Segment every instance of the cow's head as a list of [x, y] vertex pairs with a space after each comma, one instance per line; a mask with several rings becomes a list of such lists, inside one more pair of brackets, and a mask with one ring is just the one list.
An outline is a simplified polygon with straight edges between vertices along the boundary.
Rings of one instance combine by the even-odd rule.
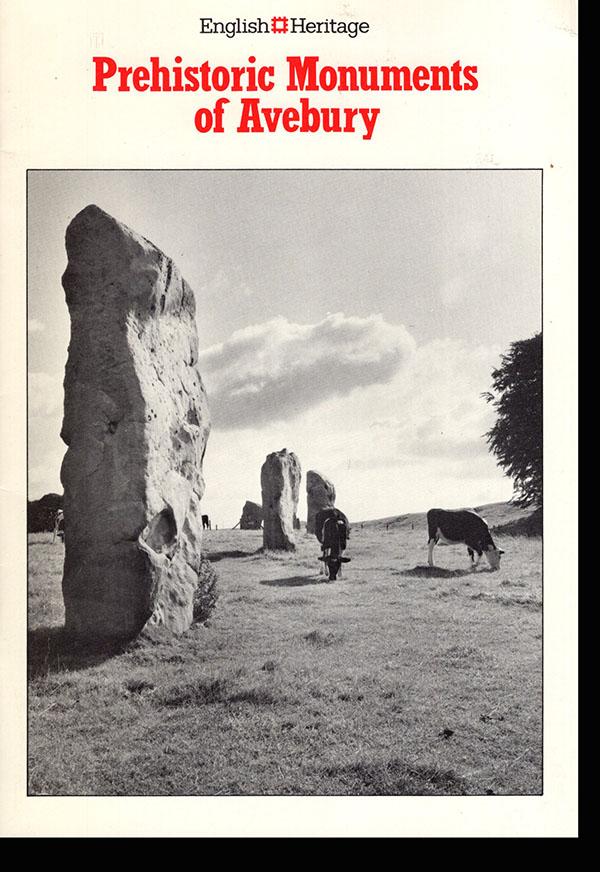
[[328, 573], [330, 581], [336, 580], [339, 571], [341, 566], [341, 561], [337, 558], [330, 558], [327, 562]]
[[500, 560], [501, 556], [504, 552], [503, 550], [491, 544], [486, 551], [486, 556], [490, 565], [491, 569], [496, 570], [500, 569]]

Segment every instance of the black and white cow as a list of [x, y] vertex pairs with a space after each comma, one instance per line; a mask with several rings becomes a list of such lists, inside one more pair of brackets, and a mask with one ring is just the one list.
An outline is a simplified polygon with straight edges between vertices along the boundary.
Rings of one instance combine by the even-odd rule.
[[322, 547], [322, 555], [319, 559], [323, 561], [327, 569], [330, 581], [336, 580], [337, 576], [340, 571], [342, 563], [349, 562], [350, 558], [344, 557], [343, 553], [346, 547], [348, 538], [350, 534], [350, 524], [345, 514], [338, 509], [330, 506], [317, 512], [315, 519], [315, 533]]
[[[472, 509], [456, 510], [430, 509], [427, 514], [429, 540], [428, 545], [429, 549], [428, 560], [429, 565], [433, 567], [433, 549], [437, 543], [453, 544], [466, 543], [473, 570], [484, 552], [492, 569], [499, 569], [501, 556], [504, 552], [496, 546], [492, 538], [486, 521]], [[477, 552], [477, 561], [473, 556]]]

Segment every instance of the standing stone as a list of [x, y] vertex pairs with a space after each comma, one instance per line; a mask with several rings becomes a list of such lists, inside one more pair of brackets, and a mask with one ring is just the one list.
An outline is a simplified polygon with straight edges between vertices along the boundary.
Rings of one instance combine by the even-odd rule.
[[315, 526], [316, 513], [325, 508], [333, 508], [335, 505], [336, 493], [334, 485], [324, 476], [312, 469], [307, 472], [306, 486], [307, 492], [307, 532], [312, 534], [316, 533]]
[[263, 545], [266, 550], [295, 550], [294, 531], [294, 520], [296, 516], [300, 489], [301, 469], [299, 461], [295, 454], [284, 449], [268, 455], [261, 471], [262, 507], [264, 520], [263, 533]]
[[75, 216], [66, 233], [68, 264], [62, 280], [71, 319], [71, 337], [64, 381], [65, 399], [62, 437], [68, 447], [60, 473], [65, 491], [65, 564], [63, 582], [66, 630], [82, 637], [125, 639], [134, 637], [149, 621], [181, 634], [192, 623], [202, 570], [200, 501], [204, 491], [202, 463], [210, 427], [206, 396], [197, 364], [198, 350], [194, 295], [174, 263], [155, 246], [92, 204]]
[[240, 530], [259, 530], [262, 525], [263, 515], [262, 506], [259, 505], [251, 501], [247, 501], [244, 505], [240, 522]]

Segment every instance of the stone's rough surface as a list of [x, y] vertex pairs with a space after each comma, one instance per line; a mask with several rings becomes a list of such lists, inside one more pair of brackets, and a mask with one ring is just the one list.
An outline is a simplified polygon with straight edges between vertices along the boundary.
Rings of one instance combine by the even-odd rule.
[[193, 622], [194, 598], [201, 570], [201, 521], [200, 502], [204, 489], [202, 463], [210, 426], [206, 397], [197, 364], [198, 348], [194, 295], [173, 262], [156, 247], [95, 206], [88, 206], [73, 219], [66, 233], [68, 264], [62, 280], [71, 317], [71, 337], [64, 381], [65, 399], [62, 437], [68, 447], [60, 473], [65, 491], [65, 565], [63, 583], [66, 630], [85, 637], [132, 638], [149, 622], [181, 634]]
[[246, 501], [243, 508], [242, 515], [240, 519], [240, 530], [257, 530], [261, 528], [263, 519], [263, 511], [261, 506], [251, 501]]
[[284, 449], [268, 455], [261, 471], [262, 507], [264, 519], [263, 536], [263, 545], [266, 550], [295, 550], [294, 527], [299, 496], [301, 473], [300, 464], [295, 454]]
[[211, 615], [215, 607], [218, 595], [217, 588], [217, 572], [206, 556], [202, 556], [198, 573], [198, 583], [194, 593], [193, 602], [193, 623], [205, 623]]
[[316, 471], [310, 470], [307, 473], [306, 485], [307, 493], [307, 532], [313, 534], [316, 532], [315, 527], [315, 519], [317, 512], [325, 508], [331, 508], [335, 506], [336, 493], [334, 485], [325, 477]]

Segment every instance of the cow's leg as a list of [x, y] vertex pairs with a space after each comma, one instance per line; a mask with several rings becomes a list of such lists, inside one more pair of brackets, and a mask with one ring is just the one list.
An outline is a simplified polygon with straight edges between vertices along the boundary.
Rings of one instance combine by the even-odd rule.
[[430, 539], [428, 545], [428, 564], [430, 567], [434, 567], [433, 556], [433, 551], [436, 544], [436, 539]]
[[474, 550], [470, 547], [466, 548], [471, 561], [471, 568], [473, 569], [475, 568], [474, 559]]
[[476, 569], [478, 565], [483, 553], [481, 550], [477, 549], [477, 559], [473, 564], [471, 568]]

